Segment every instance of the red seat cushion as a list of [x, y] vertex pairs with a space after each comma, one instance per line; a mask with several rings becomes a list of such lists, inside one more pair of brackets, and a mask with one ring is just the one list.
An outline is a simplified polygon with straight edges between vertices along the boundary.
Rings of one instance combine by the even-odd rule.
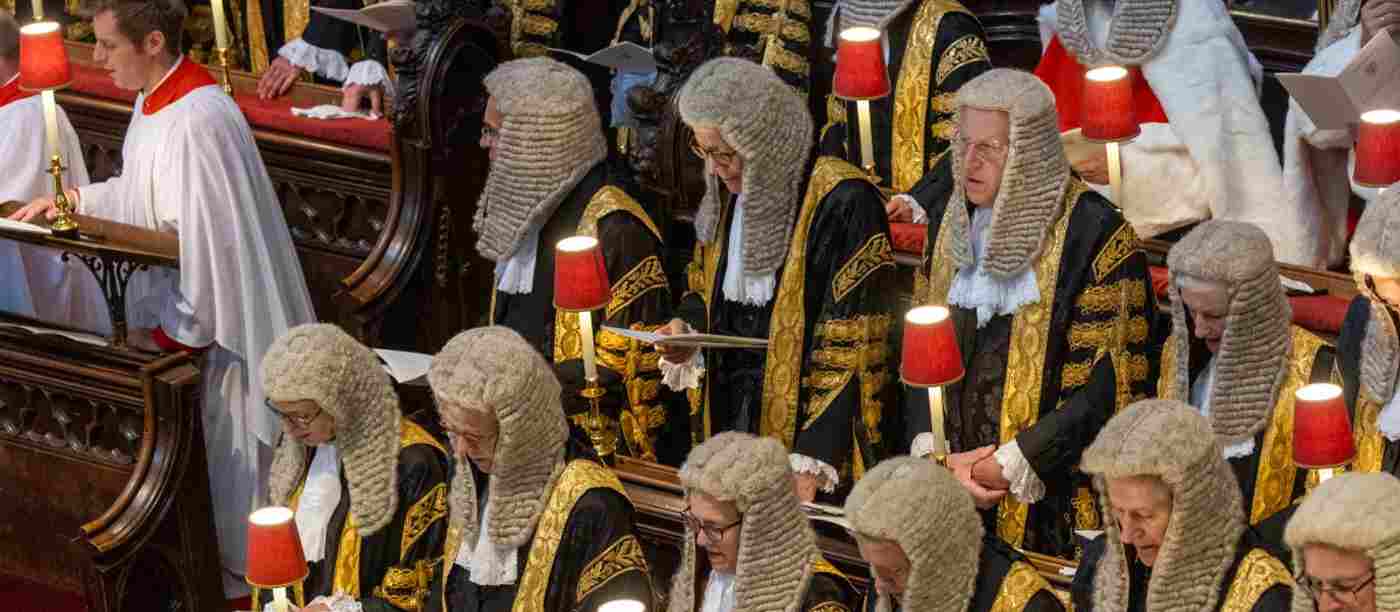
[[[293, 116], [291, 112], [292, 104], [287, 97], [271, 100], [260, 100], [254, 95], [239, 94], [235, 98], [250, 125], [256, 129], [279, 131], [316, 140], [388, 153], [392, 138], [391, 123], [386, 120], [369, 121], [360, 119], [320, 120]], [[105, 70], [95, 66], [74, 63], [71, 89], [95, 97], [133, 103], [137, 93], [118, 88]]]
[[891, 223], [890, 228], [893, 247], [897, 252], [918, 256], [922, 256], [928, 228], [924, 225], [909, 223]]

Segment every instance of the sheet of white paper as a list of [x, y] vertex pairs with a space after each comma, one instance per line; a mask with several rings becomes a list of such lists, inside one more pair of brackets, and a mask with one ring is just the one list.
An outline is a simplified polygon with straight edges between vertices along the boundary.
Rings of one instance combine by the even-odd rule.
[[1287, 290], [1295, 291], [1310, 294], [1315, 294], [1316, 290], [1307, 283], [1284, 276], [1280, 276], [1280, 281], [1283, 287]]
[[413, 28], [416, 24], [415, 3], [411, 0], [387, 0], [359, 9], [337, 9], [312, 6], [312, 10], [381, 32], [401, 31]]
[[432, 363], [432, 355], [412, 352], [383, 349], [374, 349], [384, 363], [384, 368], [396, 382], [403, 383], [419, 378], [426, 375]]
[[843, 509], [839, 507], [811, 502], [803, 502], [802, 506], [810, 520], [821, 521], [836, 525], [850, 531], [852, 527], [850, 522], [844, 515]]
[[46, 235], [52, 233], [49, 229], [27, 223], [0, 218], [0, 228], [8, 229], [38, 234], [44, 234]]
[[108, 346], [108, 341], [104, 338], [97, 335], [85, 333], [64, 331], [48, 328], [6, 323], [0, 323], [0, 326], [22, 329], [35, 334], [54, 335], [61, 336], [74, 341], [95, 346]]
[[692, 346], [706, 348], [736, 348], [765, 349], [769, 342], [765, 339], [693, 333], [670, 335], [663, 335], [653, 332], [634, 330], [604, 325], [603, 329], [622, 336], [635, 339], [648, 344], [655, 344], [661, 342], [678, 346]]
[[1375, 36], [1357, 54], [1337, 77], [1295, 74], [1277, 74], [1278, 78], [1285, 88], [1320, 129], [1344, 129], [1359, 122], [1360, 115], [1367, 111], [1382, 108], [1393, 108], [1400, 98], [1400, 45], [1390, 36]]
[[1346, 129], [1349, 124], [1356, 124], [1359, 120], [1360, 110], [1351, 100], [1339, 79], [1327, 76], [1280, 73], [1276, 75], [1280, 82], [1319, 129], [1330, 130]]
[[588, 55], [570, 50], [550, 47], [549, 50], [570, 55], [595, 64], [625, 72], [648, 73], [656, 70], [656, 63], [651, 50], [631, 42], [624, 41]]

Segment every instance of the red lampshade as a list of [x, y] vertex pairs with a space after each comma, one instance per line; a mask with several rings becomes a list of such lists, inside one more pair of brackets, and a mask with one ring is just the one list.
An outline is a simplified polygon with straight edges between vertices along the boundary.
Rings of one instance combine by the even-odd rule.
[[292, 511], [284, 507], [266, 507], [253, 512], [249, 518], [246, 580], [249, 584], [261, 588], [278, 588], [288, 586], [304, 580], [309, 573]]
[[20, 89], [27, 91], [59, 89], [67, 86], [71, 80], [71, 71], [60, 27], [57, 22], [40, 22], [27, 25], [20, 29]]
[[961, 355], [949, 310], [941, 306], [922, 306], [907, 312], [904, 329], [901, 370], [901, 379], [905, 384], [915, 387], [931, 387], [951, 384], [962, 379], [964, 371]]
[[1400, 180], [1400, 111], [1387, 109], [1370, 111], [1362, 114], [1355, 151], [1355, 164], [1353, 180], [1363, 186], [1375, 188], [1386, 188]]
[[1081, 123], [1083, 136], [1091, 141], [1119, 142], [1129, 140], [1141, 133], [1135, 113], [1133, 94], [1133, 82], [1127, 69], [1119, 66], [1105, 66], [1086, 71], [1084, 82]]
[[1295, 464], [1302, 468], [1317, 469], [1338, 467], [1350, 461], [1355, 456], [1355, 446], [1348, 411], [1342, 396], [1341, 388], [1328, 382], [1306, 385], [1295, 392], [1293, 453]]
[[854, 27], [843, 30], [839, 37], [836, 68], [833, 83], [833, 93], [840, 98], [850, 100], [867, 100], [881, 98], [890, 94], [891, 86], [888, 77], [882, 48], [880, 31], [870, 27]]
[[611, 296], [610, 284], [601, 250], [597, 239], [585, 236], [574, 236], [560, 241], [556, 247], [554, 285], [555, 289], [554, 304], [557, 309], [572, 312], [589, 311], [597, 309], [607, 304]]

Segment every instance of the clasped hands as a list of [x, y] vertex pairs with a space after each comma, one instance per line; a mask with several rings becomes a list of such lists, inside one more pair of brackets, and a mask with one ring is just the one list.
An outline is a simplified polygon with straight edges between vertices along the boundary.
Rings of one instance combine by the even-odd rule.
[[1002, 467], [993, 455], [997, 446], [988, 445], [970, 451], [950, 454], [947, 458], [947, 466], [959, 482], [972, 495], [975, 505], [980, 509], [988, 509], [995, 506], [1009, 494], [1010, 482], [1003, 476]]

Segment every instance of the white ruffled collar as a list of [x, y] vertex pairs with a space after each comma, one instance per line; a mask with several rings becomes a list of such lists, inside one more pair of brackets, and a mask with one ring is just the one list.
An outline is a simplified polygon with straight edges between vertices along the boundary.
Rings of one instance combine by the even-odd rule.
[[969, 267], [959, 268], [952, 282], [948, 296], [949, 303], [977, 312], [977, 328], [983, 328], [994, 316], [1015, 314], [1022, 307], [1039, 302], [1040, 296], [1036, 274], [1033, 267], [1028, 267], [1024, 272], [1009, 280], [999, 279], [987, 273], [982, 266], [986, 244], [992, 218], [992, 209], [988, 207], [976, 207], [971, 220], [971, 231], [974, 263]]
[[516, 584], [518, 577], [518, 556], [519, 552], [517, 548], [497, 548], [492, 542], [487, 532], [493, 505], [488, 493], [480, 519], [476, 542], [471, 543], [463, 541], [457, 552], [455, 564], [468, 570], [471, 583], [481, 586], [503, 586]]
[[520, 295], [532, 294], [534, 276], [537, 258], [540, 230], [537, 228], [524, 236], [516, 252], [507, 259], [496, 263], [495, 270], [495, 276], [498, 290], [504, 293]]
[[308, 562], [322, 561], [325, 556], [327, 530], [333, 514], [340, 503], [343, 492], [340, 476], [340, 464], [336, 447], [330, 443], [318, 445], [298, 500], [294, 519], [305, 557]]
[[727, 259], [722, 286], [724, 300], [760, 307], [771, 301], [777, 284], [777, 271], [751, 276], [744, 272], [743, 207], [745, 198], [741, 192], [736, 198], [727, 239]]
[[[1210, 419], [1211, 411], [1211, 402], [1215, 381], [1217, 357], [1213, 353], [1205, 368], [1191, 385], [1190, 392], [1191, 404], [1197, 407], [1200, 414], [1206, 419]], [[1249, 456], [1255, 452], [1255, 441], [1252, 437], [1238, 443], [1226, 446], [1223, 450], [1223, 454], [1226, 459], [1235, 459]]]
[[701, 612], [733, 612], [736, 608], [735, 594], [736, 576], [711, 570], [704, 593]]

